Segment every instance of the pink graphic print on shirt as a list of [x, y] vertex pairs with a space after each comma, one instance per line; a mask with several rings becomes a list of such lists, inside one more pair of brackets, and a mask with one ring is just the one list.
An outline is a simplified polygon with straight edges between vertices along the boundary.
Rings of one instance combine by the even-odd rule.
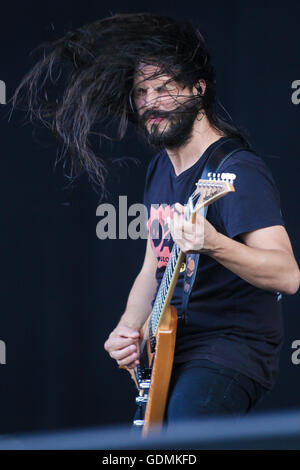
[[167, 265], [170, 255], [170, 250], [171, 236], [168, 224], [166, 219], [169, 217], [171, 218], [171, 209], [170, 205], [164, 204], [160, 205], [156, 204], [151, 206], [150, 212], [150, 216], [148, 220], [148, 227], [152, 248], [155, 254], [158, 259], [158, 268], [160, 268]]

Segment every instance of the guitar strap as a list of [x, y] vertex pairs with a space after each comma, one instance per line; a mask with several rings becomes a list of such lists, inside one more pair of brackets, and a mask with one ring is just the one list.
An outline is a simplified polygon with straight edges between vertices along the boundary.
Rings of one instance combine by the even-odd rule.
[[[236, 152], [242, 150], [252, 151], [251, 149], [245, 146], [239, 138], [232, 137], [222, 141], [216, 146], [208, 157], [201, 175], [201, 179], [208, 179], [208, 173], [219, 173], [224, 163]], [[178, 319], [183, 321], [183, 323], [187, 323], [187, 308], [190, 296], [196, 276], [200, 257], [200, 253], [186, 254], [184, 277], [184, 281], [182, 293], [182, 309], [181, 314], [178, 315]], [[203, 217], [206, 218], [207, 214], [208, 206], [206, 206], [203, 211]]]

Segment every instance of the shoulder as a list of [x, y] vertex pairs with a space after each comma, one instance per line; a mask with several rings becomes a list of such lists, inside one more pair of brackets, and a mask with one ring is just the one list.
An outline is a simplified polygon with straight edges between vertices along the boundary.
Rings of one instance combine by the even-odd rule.
[[227, 160], [223, 165], [221, 170], [222, 172], [229, 171], [236, 174], [236, 176], [244, 180], [253, 180], [253, 178], [263, 178], [269, 181], [273, 186], [274, 182], [271, 170], [264, 159], [260, 155], [254, 151], [246, 150], [241, 150], [236, 152], [230, 157]]
[[227, 170], [225, 171], [235, 168], [241, 171], [246, 170], [250, 170], [267, 174], [271, 174], [271, 171], [266, 162], [257, 152], [249, 150], [239, 150], [229, 157], [224, 163], [222, 167], [222, 171]]
[[222, 223], [225, 230], [225, 234], [232, 238], [242, 233], [253, 231], [258, 229], [275, 225], [284, 225], [280, 207], [280, 196], [272, 175], [270, 170], [264, 160], [257, 153], [247, 150], [241, 150], [232, 155], [224, 164], [219, 171], [224, 172], [232, 173], [236, 175], [234, 182], [234, 191], [219, 199], [212, 206], [211, 215]]

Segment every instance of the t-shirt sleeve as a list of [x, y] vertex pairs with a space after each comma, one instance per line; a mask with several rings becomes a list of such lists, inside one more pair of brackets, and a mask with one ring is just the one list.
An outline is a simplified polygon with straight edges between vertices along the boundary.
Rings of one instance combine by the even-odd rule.
[[227, 172], [234, 173], [236, 177], [234, 184], [235, 191], [226, 195], [218, 200], [213, 204], [219, 221], [223, 227], [226, 234], [232, 239], [242, 233], [276, 225], [284, 225], [283, 219], [280, 207], [280, 196], [271, 173], [262, 159], [258, 156], [249, 152], [239, 152], [222, 168], [222, 172]]

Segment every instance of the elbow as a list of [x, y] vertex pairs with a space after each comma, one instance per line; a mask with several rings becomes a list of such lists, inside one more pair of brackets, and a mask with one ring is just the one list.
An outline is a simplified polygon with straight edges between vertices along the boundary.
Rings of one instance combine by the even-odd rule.
[[290, 277], [283, 289], [282, 292], [283, 293], [289, 295], [294, 295], [298, 291], [300, 284], [300, 272], [298, 268]]

